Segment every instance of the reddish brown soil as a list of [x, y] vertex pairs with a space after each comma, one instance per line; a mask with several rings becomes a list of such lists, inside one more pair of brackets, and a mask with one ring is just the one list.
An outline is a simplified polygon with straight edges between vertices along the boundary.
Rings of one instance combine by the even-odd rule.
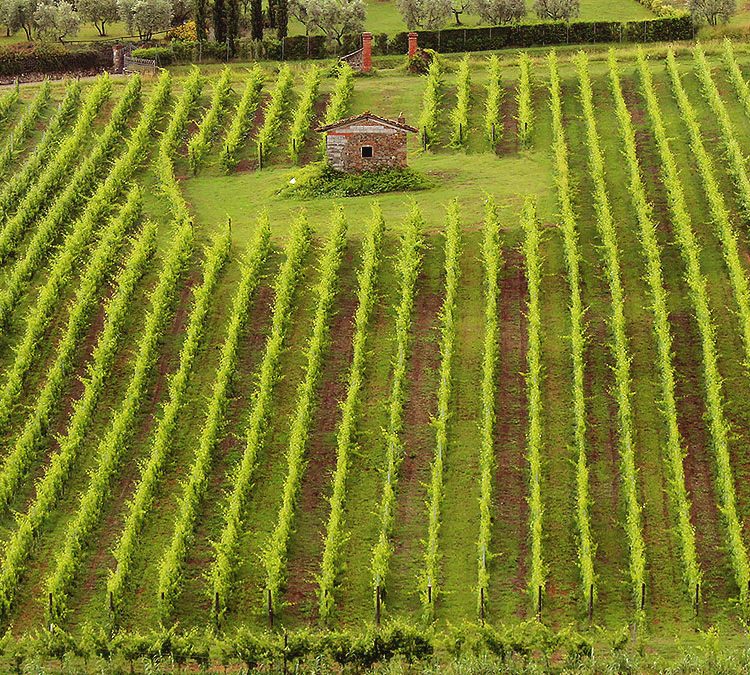
[[717, 503], [717, 498], [713, 478], [712, 448], [704, 417], [705, 409], [703, 394], [704, 388], [700, 372], [701, 365], [700, 344], [694, 320], [686, 314], [672, 314], [674, 363], [677, 375], [675, 392], [678, 406], [678, 422], [686, 454], [684, 465], [686, 485], [691, 503], [691, 519], [695, 529], [698, 558], [704, 572], [703, 589], [704, 600], [727, 599], [727, 583], [731, 582], [732, 576], [724, 553], [724, 529]]
[[501, 141], [496, 145], [496, 153], [502, 155], [513, 154], [519, 151], [517, 112], [516, 95], [514, 88], [506, 88], [501, 104], [501, 116], [503, 125]]
[[305, 143], [305, 146], [300, 154], [300, 165], [303, 166], [318, 159], [318, 150], [322, 135], [315, 131], [315, 128], [321, 124], [323, 120], [330, 96], [330, 94], [326, 94], [315, 100], [314, 109], [313, 121]]
[[[319, 573], [321, 547], [325, 533], [329, 509], [328, 504], [332, 476], [336, 468], [337, 452], [335, 434], [340, 417], [340, 404], [346, 396], [347, 375], [353, 352], [354, 315], [357, 308], [356, 291], [351, 284], [342, 284], [336, 304], [337, 312], [331, 324], [331, 342], [322, 375], [314, 428], [309, 436], [307, 452], [308, 461], [300, 492], [299, 505], [300, 512], [313, 515], [317, 539], [314, 545], [306, 541], [305, 554], [289, 556], [285, 599], [289, 604], [288, 613], [300, 619], [307, 608], [311, 608], [311, 618], [317, 618], [317, 604], [314, 600], [316, 590], [315, 575]], [[350, 249], [343, 260], [343, 270], [352, 270], [353, 256]]]
[[[496, 397], [497, 429], [495, 444], [496, 469], [495, 476], [495, 520], [513, 534], [518, 550], [517, 568], [513, 578], [513, 589], [521, 594], [526, 587], [528, 556], [528, 515], [526, 463], [524, 454], [528, 414], [526, 383], [523, 375], [528, 341], [525, 314], [528, 290], [523, 258], [520, 251], [513, 249], [504, 253], [506, 270], [501, 279], [500, 296], [500, 343], [497, 380], [499, 384]], [[505, 550], [506, 543], [495, 539], [494, 546], [496, 552]]]

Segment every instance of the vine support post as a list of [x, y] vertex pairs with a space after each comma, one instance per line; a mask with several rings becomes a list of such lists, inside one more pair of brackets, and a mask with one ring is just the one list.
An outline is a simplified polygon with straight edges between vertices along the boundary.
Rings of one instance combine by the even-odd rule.
[[274, 624], [274, 616], [272, 598], [272, 592], [270, 588], [267, 591], [267, 605], [269, 628], [273, 630]]
[[428, 604], [432, 604], [432, 585], [430, 582], [427, 587], [428, 600]]
[[480, 587], [480, 621], [483, 626], [485, 622], [485, 598], [484, 587]]
[[220, 625], [220, 598], [217, 590], [214, 595], [214, 609], [215, 627], [218, 632]]
[[537, 595], [537, 618], [541, 621], [542, 609], [543, 599], [542, 595], [543, 595], [542, 585], [539, 585]]
[[494, 122], [493, 121], [491, 128], [491, 136], [493, 147], [496, 143], [496, 126]]
[[643, 581], [641, 585], [641, 590], [640, 609], [642, 612], [645, 608], [646, 584]]
[[588, 617], [590, 623], [593, 619], [594, 603], [594, 588], [593, 584], [590, 584], [589, 588], [588, 611]]
[[288, 641], [288, 635], [285, 630], [283, 641], [284, 646], [283, 649], [283, 675], [287, 675], [288, 670], [287, 667], [287, 663]]
[[380, 627], [381, 617], [381, 589], [380, 585], [376, 585], [376, 598], [375, 617], [376, 625]]
[[696, 583], [695, 588], [694, 608], [695, 612], [695, 616], [697, 617], [699, 613], [700, 595], [700, 587], [698, 583]]

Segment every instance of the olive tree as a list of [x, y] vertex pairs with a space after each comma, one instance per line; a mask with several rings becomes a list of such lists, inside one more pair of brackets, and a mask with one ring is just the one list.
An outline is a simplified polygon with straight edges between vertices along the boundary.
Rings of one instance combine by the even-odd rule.
[[154, 33], [169, 27], [172, 16], [172, 3], [168, 0], [118, 0], [118, 5], [120, 17], [126, 24], [129, 32], [136, 31], [142, 40], [150, 40]]
[[471, 0], [471, 11], [479, 15], [483, 22], [493, 25], [497, 25], [518, 22], [522, 20], [526, 14], [526, 8], [524, 0]]
[[309, 25], [316, 27], [331, 40], [336, 41], [338, 45], [342, 47], [342, 39], [345, 34], [360, 32], [363, 28], [366, 15], [366, 8], [363, 0], [306, 0], [306, 9]]
[[580, 10], [580, 0], [536, 0], [534, 7], [535, 12], [539, 18], [556, 21], [569, 21], [578, 17]]
[[44, 40], [62, 41], [67, 36], [77, 34], [80, 28], [80, 17], [71, 4], [65, 0], [63, 0], [57, 4], [46, 2], [39, 5], [33, 16], [38, 34]]
[[0, 22], [6, 26], [7, 33], [11, 34], [23, 28], [27, 40], [31, 40], [34, 28], [35, 29], [34, 14], [38, 6], [37, 0], [0, 0]]
[[106, 24], [116, 21], [118, 17], [118, 7], [117, 0], [78, 0], [77, 5], [77, 9], [82, 19], [93, 24], [96, 28], [99, 36], [106, 36]]
[[736, 0], [688, 0], [688, 8], [695, 22], [705, 22], [712, 26], [716, 26], [720, 23], [727, 23], [731, 17], [737, 10], [737, 5]]
[[453, 13], [453, 7], [452, 0], [398, 0], [397, 5], [400, 12], [409, 30], [413, 30], [420, 28], [431, 30], [438, 29], [444, 26]]

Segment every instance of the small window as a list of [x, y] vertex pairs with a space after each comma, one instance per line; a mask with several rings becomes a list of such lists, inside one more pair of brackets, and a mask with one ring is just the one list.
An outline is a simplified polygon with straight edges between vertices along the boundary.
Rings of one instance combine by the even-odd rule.
[[372, 158], [373, 156], [373, 147], [371, 146], [362, 146], [361, 149], [361, 154], [362, 158]]

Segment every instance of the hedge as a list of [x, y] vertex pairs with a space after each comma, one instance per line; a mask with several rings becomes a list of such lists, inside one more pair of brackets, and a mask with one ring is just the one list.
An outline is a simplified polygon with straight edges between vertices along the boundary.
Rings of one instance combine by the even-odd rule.
[[[492, 50], [546, 46], [620, 42], [646, 42], [690, 40], [695, 36], [691, 16], [685, 14], [630, 22], [554, 22], [471, 28], [455, 28], [432, 31], [419, 31], [419, 43], [421, 48], [430, 48], [442, 53]], [[47, 72], [93, 68], [107, 68], [112, 66], [111, 45], [91, 43], [74, 49], [55, 44], [23, 44], [0, 48], [0, 76], [17, 75], [30, 72]], [[237, 57], [242, 60], [270, 59], [275, 60], [290, 60], [325, 58], [352, 52], [361, 47], [361, 33], [344, 35], [342, 46], [333, 45], [321, 35], [287, 37], [281, 42], [270, 38], [261, 43], [247, 39], [237, 40]], [[174, 40], [169, 46], [154, 46], [135, 50], [132, 55], [147, 58], [156, 58], [158, 66], [166, 66], [175, 63], [226, 59], [226, 45], [222, 43]], [[405, 55], [408, 50], [408, 32], [401, 32], [393, 35], [377, 34], [373, 35], [373, 51], [375, 55]]]
[[[555, 22], [471, 28], [454, 28], [431, 31], [419, 31], [419, 46], [443, 53], [494, 50], [546, 46], [622, 42], [644, 42], [692, 40], [695, 35], [691, 16], [685, 14], [674, 16], [628, 22]], [[286, 37], [283, 42], [273, 39], [264, 40], [262, 44], [246, 39], [237, 40], [237, 57], [242, 60], [253, 60], [260, 57], [271, 60], [295, 60], [325, 58], [349, 53], [361, 47], [361, 33], [344, 35], [342, 47], [327, 41], [323, 35]], [[375, 55], [405, 55], [408, 50], [408, 32], [401, 32], [393, 35], [373, 34], [373, 51]], [[198, 57], [198, 43], [180, 41], [165, 49], [159, 49], [159, 62], [162, 66], [172, 62], [195, 61]], [[226, 59], [226, 48], [224, 44], [204, 42], [201, 51], [202, 58]]]
[[82, 47], [71, 49], [58, 44], [32, 44], [22, 43], [5, 47], [0, 47], [0, 76], [12, 76], [30, 73], [47, 73], [61, 71], [112, 67], [112, 56], [111, 49], [98, 49], [92, 46]]

